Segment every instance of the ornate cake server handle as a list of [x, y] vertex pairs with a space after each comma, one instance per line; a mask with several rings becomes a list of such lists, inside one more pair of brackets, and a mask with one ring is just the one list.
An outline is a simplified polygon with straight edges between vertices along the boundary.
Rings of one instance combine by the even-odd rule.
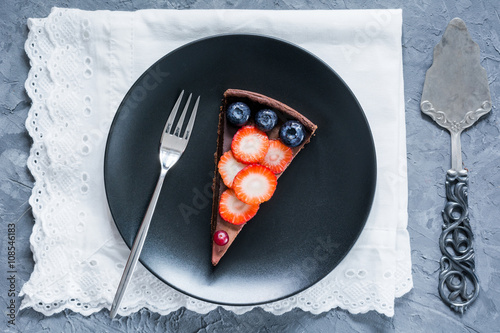
[[447, 129], [451, 136], [451, 169], [446, 172], [446, 204], [442, 213], [444, 223], [439, 241], [442, 257], [440, 261], [441, 269], [439, 276], [438, 290], [443, 302], [456, 311], [462, 313], [472, 304], [479, 294], [479, 284], [475, 269], [473, 242], [473, 235], [469, 220], [468, 197], [468, 171], [463, 168], [460, 137], [463, 130], [471, 126], [482, 116], [491, 111], [491, 99], [486, 71], [480, 64], [479, 47], [470, 37], [465, 24], [461, 19], [455, 18], [449, 23], [441, 40], [434, 49], [434, 62], [427, 72], [420, 106], [423, 113], [429, 116], [439, 125]]
[[439, 241], [441, 251], [443, 255], [440, 261], [441, 269], [439, 276], [439, 283], [438, 290], [443, 301], [454, 310], [462, 313], [478, 297], [479, 291], [479, 283], [475, 271], [474, 253], [473, 244], [473, 234], [469, 223], [468, 196], [468, 174], [467, 170], [456, 171], [451, 169], [447, 171], [446, 180], [446, 193], [447, 201], [444, 209], [442, 213], [444, 222], [442, 232]]

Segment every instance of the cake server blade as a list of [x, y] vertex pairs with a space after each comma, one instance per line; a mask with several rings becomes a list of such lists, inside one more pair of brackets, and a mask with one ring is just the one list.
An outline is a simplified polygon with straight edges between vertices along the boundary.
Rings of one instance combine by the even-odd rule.
[[462, 165], [462, 157], [460, 137], [463, 130], [471, 126], [482, 116], [491, 110], [491, 99], [486, 71], [480, 64], [480, 55], [479, 46], [471, 39], [464, 21], [455, 17], [448, 25], [441, 40], [434, 49], [433, 65], [427, 70], [420, 107], [423, 113], [429, 115], [435, 122], [449, 131], [451, 136], [451, 168], [447, 171], [445, 187], [447, 200], [442, 214], [444, 223], [439, 242], [442, 254], [438, 290], [443, 301], [454, 310], [461, 313], [478, 297], [479, 283], [475, 272], [474, 251], [472, 244], [473, 234], [470, 225], [468, 209], [468, 172]]

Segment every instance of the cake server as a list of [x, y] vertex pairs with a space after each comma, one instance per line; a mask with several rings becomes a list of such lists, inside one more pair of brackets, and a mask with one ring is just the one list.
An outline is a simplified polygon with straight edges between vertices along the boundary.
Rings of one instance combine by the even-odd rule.
[[455, 311], [463, 313], [478, 296], [479, 284], [475, 271], [474, 252], [472, 241], [473, 235], [470, 225], [468, 209], [468, 171], [462, 165], [460, 136], [463, 130], [471, 126], [483, 115], [491, 111], [491, 101], [486, 71], [480, 64], [480, 53], [478, 45], [471, 39], [465, 24], [460, 18], [453, 18], [447, 27], [441, 40], [434, 49], [433, 65], [427, 70], [420, 107], [423, 113], [429, 115], [435, 122], [449, 131], [451, 135], [451, 168], [447, 171], [445, 184], [446, 192], [446, 203], [442, 214], [444, 223], [439, 242], [442, 254], [438, 288], [441, 299]]

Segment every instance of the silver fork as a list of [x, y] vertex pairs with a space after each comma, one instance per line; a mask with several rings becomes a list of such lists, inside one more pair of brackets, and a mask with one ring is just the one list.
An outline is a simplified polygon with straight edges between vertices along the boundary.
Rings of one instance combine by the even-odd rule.
[[182, 91], [175, 104], [166, 123], [160, 142], [159, 157], [161, 165], [161, 172], [151, 199], [139, 230], [136, 236], [128, 259], [113, 301], [110, 312], [110, 317], [114, 318], [134, 271], [142, 250], [155, 209], [158, 198], [166, 175], [170, 168], [179, 160], [188, 144], [192, 131], [195, 120], [200, 98], [200, 96], [198, 96], [183, 136], [180, 135], [186, 114], [191, 100], [192, 94], [190, 94], [182, 113], [173, 132], [174, 121], [182, 99], [184, 91]]

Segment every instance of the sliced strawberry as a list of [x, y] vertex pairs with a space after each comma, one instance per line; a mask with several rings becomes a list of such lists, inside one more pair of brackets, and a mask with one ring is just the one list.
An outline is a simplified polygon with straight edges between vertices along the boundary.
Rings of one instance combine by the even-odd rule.
[[250, 205], [243, 202], [238, 199], [232, 189], [228, 189], [223, 192], [220, 199], [219, 208], [219, 212], [221, 217], [226, 221], [233, 224], [238, 225], [245, 223], [255, 216], [259, 208], [259, 205]]
[[285, 145], [279, 140], [271, 140], [268, 151], [265, 158], [259, 163], [267, 167], [276, 174], [283, 172], [292, 159], [293, 155], [291, 148]]
[[240, 162], [248, 164], [257, 163], [265, 157], [269, 146], [269, 140], [267, 134], [253, 126], [244, 126], [237, 131], [233, 138], [231, 145], [231, 149], [235, 158]]
[[226, 151], [220, 159], [218, 165], [218, 169], [224, 183], [227, 187], [232, 188], [233, 180], [237, 173], [248, 165], [242, 163], [235, 159], [231, 151]]
[[237, 174], [233, 182], [233, 188], [237, 198], [245, 203], [252, 205], [259, 204], [270, 199], [274, 193], [277, 183], [277, 176], [268, 168], [259, 164], [254, 164], [246, 167]]

